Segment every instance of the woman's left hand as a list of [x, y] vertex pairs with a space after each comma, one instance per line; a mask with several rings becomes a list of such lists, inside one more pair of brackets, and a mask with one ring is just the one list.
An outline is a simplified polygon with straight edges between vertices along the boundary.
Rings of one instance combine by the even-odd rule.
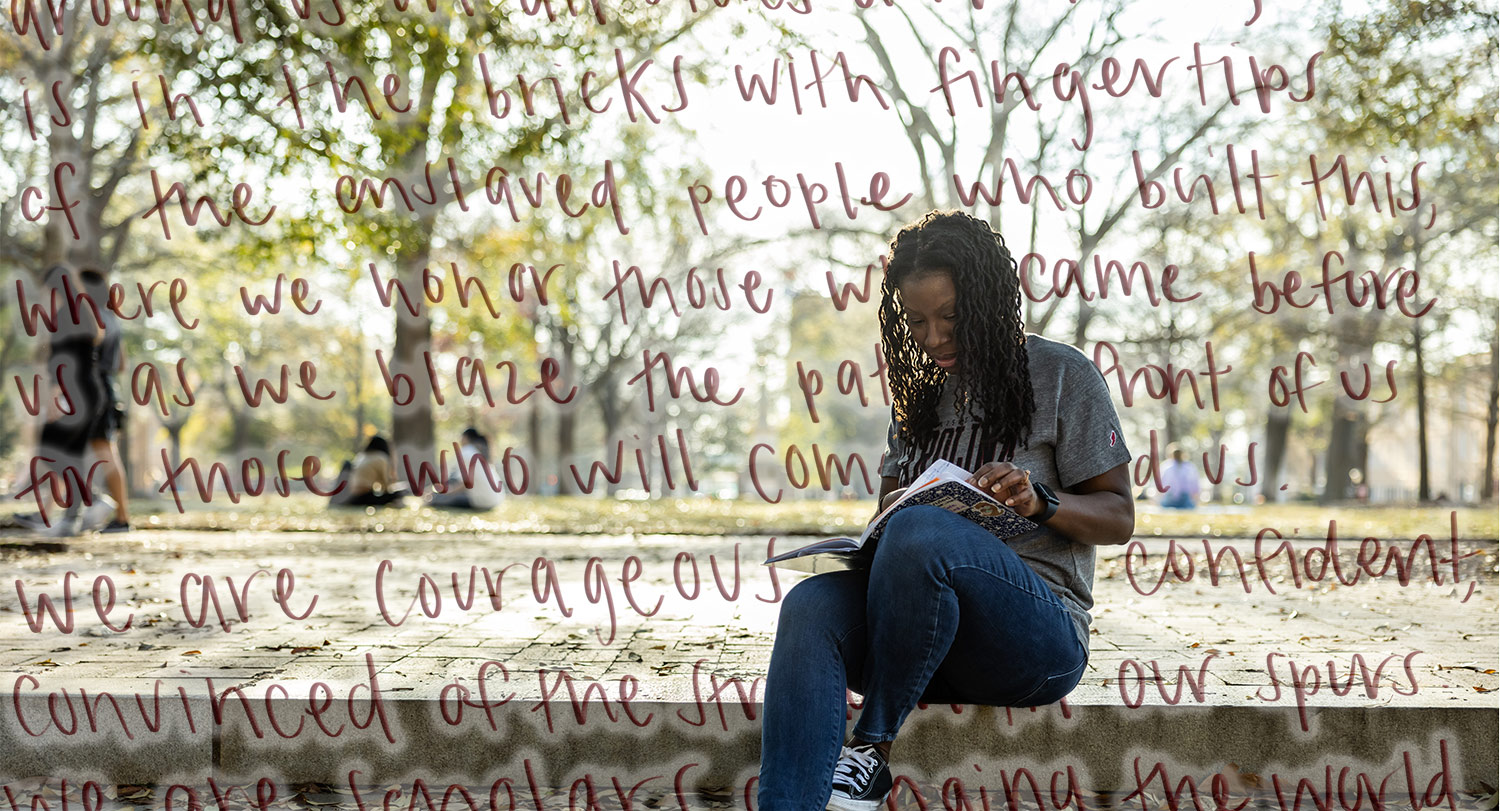
[[1029, 472], [1008, 462], [989, 462], [980, 467], [970, 479], [970, 483], [989, 494], [1024, 517], [1031, 517], [1041, 512], [1042, 504], [1030, 482]]

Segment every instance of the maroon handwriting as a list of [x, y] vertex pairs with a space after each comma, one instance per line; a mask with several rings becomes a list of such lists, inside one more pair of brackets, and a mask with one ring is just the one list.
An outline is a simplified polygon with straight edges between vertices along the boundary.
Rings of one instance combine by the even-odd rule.
[[[413, 317], [420, 315], [426, 304], [439, 304], [445, 299], [446, 276], [427, 267], [423, 268], [420, 281], [420, 291], [414, 295], [405, 282], [398, 278], [383, 280], [373, 261], [369, 266], [370, 276], [381, 306], [394, 309], [393, 301], [398, 297], [403, 308]], [[539, 304], [548, 305], [548, 285], [554, 273], [565, 265], [555, 263], [541, 275], [535, 266], [518, 262], [512, 264], [507, 275], [507, 292], [512, 301], [519, 303], [526, 302], [529, 295], [534, 295]], [[500, 318], [501, 314], [481, 277], [462, 272], [457, 262], [450, 262], [451, 284], [461, 308], [468, 309], [471, 298], [477, 294], [490, 318]], [[527, 292], [528, 282], [532, 292]]]
[[[794, 193], [791, 182], [773, 174], [760, 183], [761, 195], [746, 205], [755, 205], [753, 212], [742, 206], [748, 196], [752, 196], [749, 180], [739, 175], [731, 175], [724, 183], [722, 199], [729, 212], [742, 221], [757, 220], [764, 211], [759, 199], [775, 208], [786, 208], [799, 199], [805, 210], [808, 223], [815, 229], [823, 228], [816, 206], [829, 201], [829, 188], [823, 183], [809, 180], [804, 172], [795, 174], [798, 192]], [[891, 190], [890, 176], [884, 172], [876, 172], [870, 177], [868, 196], [858, 198], [858, 203], [884, 211], [892, 211], [906, 204], [914, 195], [908, 194], [893, 203], [883, 202]], [[701, 234], [710, 234], [703, 207], [714, 200], [714, 189], [699, 179], [686, 188]], [[850, 221], [857, 219], [859, 208], [849, 188], [842, 163], [835, 161], [834, 168], [842, 214]]]
[[[622, 323], [628, 324], [626, 285], [633, 280], [635, 284], [636, 299], [642, 307], [649, 309], [655, 304], [658, 293], [664, 294], [667, 305], [674, 315], [680, 317], [683, 313], [668, 281], [658, 276], [648, 286], [639, 267], [632, 265], [622, 272], [620, 260], [613, 260], [612, 267], [614, 283], [603, 296], [603, 301], [616, 298]], [[691, 268], [682, 284], [689, 307], [695, 310], [715, 309], [724, 312], [731, 310], [735, 298], [729, 291], [723, 268], [716, 268], [710, 283], [706, 286], [696, 267]], [[760, 273], [752, 270], [746, 273], [744, 280], [736, 287], [743, 292], [745, 303], [754, 313], [763, 314], [769, 311], [775, 290], [767, 288], [763, 301], [756, 303], [755, 292], [762, 281]]]
[[[61, 290], [51, 290], [46, 302], [31, 301], [21, 280], [16, 281], [16, 304], [23, 328], [29, 337], [36, 337], [40, 332], [57, 333], [60, 323], [77, 325], [91, 322], [101, 329], [105, 327], [100, 304], [87, 293], [73, 288], [71, 278], [65, 275]], [[133, 321], [142, 317], [149, 318], [155, 316], [157, 303], [155, 299], [157, 287], [167, 286], [168, 307], [178, 325], [187, 330], [195, 330], [199, 322], [196, 318], [189, 321], [182, 312], [181, 305], [187, 298], [188, 287], [185, 279], [174, 278], [169, 281], [137, 282], [134, 286], [139, 302], [134, 310], [126, 310], [127, 287], [119, 283], [110, 284], [107, 300], [103, 303], [105, 308], [123, 321]], [[60, 321], [63, 306], [67, 309], [66, 321]]]
[[1257, 312], [1273, 314], [1284, 304], [1297, 310], [1316, 306], [1321, 300], [1329, 314], [1335, 313], [1336, 291], [1342, 286], [1342, 300], [1358, 310], [1372, 304], [1375, 309], [1383, 311], [1393, 303], [1406, 317], [1417, 318], [1426, 315], [1436, 303], [1435, 297], [1419, 303], [1412, 300], [1419, 295], [1420, 275], [1416, 270], [1399, 267], [1393, 268], [1382, 275], [1376, 270], [1370, 270], [1358, 275], [1349, 270], [1333, 273], [1334, 263], [1341, 267], [1346, 263], [1343, 254], [1329, 249], [1324, 253], [1321, 265], [1321, 280], [1307, 285], [1310, 297], [1300, 300], [1295, 294], [1302, 289], [1303, 275], [1294, 269], [1283, 274], [1279, 287], [1274, 280], [1261, 281], [1254, 251], [1248, 254], [1251, 287], [1254, 293], [1254, 307]]
[[[492, 166], [485, 174], [483, 199], [491, 206], [505, 208], [513, 222], [520, 223], [523, 219], [517, 198], [532, 210], [541, 209], [546, 201], [549, 186], [559, 210], [569, 218], [581, 218], [592, 208], [609, 208], [619, 233], [626, 236], [631, 232], [624, 220], [618, 183], [612, 161], [605, 160], [601, 177], [581, 203], [574, 199], [575, 176], [569, 172], [562, 172], [552, 181], [545, 172], [537, 172], [532, 182], [523, 176], [517, 178], [517, 188], [512, 186], [511, 172], [501, 166]], [[455, 159], [447, 158], [444, 163], [448, 184], [445, 188], [433, 176], [433, 162], [425, 162], [422, 179], [408, 182], [394, 176], [375, 179], [347, 174], [340, 175], [333, 184], [335, 200], [340, 210], [350, 214], [360, 212], [368, 201], [378, 210], [399, 209], [413, 213], [453, 201], [465, 212], [470, 211], [469, 198], [473, 189], [467, 189]]]
[[[539, 606], [553, 604], [564, 617], [571, 617], [576, 610], [577, 594], [566, 594], [553, 560], [539, 556], [528, 564], [512, 563], [493, 569], [472, 565], [466, 573], [455, 571], [447, 573], [448, 587], [441, 586], [440, 577], [424, 572], [417, 575], [403, 609], [395, 597], [398, 587], [388, 581], [397, 566], [388, 559], [377, 565], [374, 581], [374, 597], [380, 620], [390, 627], [401, 627], [414, 618], [414, 612], [433, 620], [443, 615], [446, 603], [462, 613], [486, 607], [491, 613], [504, 610], [504, 578], [514, 568], [525, 581], [532, 603]], [[630, 556], [620, 563], [618, 577], [609, 578], [605, 561], [595, 555], [583, 563], [582, 579], [583, 601], [606, 607], [609, 629], [596, 629], [602, 644], [612, 643], [619, 623], [614, 583], [619, 583], [620, 595], [630, 612], [647, 619], [658, 614], [666, 596], [641, 593], [639, 582], [645, 570], [640, 557]], [[705, 595], [704, 578], [697, 555], [686, 551], [676, 554], [671, 565], [674, 592], [685, 601], [695, 601]], [[709, 554], [706, 567], [719, 597], [729, 603], [740, 599], [742, 584], [739, 544], [735, 544], [732, 571], [726, 578], [717, 555]], [[781, 599], [781, 587], [774, 569], [769, 569], [771, 595], [755, 595], [760, 602], [775, 603]], [[767, 557], [774, 555], [774, 537], [767, 543]], [[478, 602], [481, 587], [484, 603]]]
[[1187, 302], [1199, 298], [1202, 294], [1182, 295], [1175, 287], [1180, 269], [1174, 264], [1168, 264], [1161, 270], [1159, 286], [1154, 271], [1143, 261], [1133, 261], [1127, 269], [1121, 261], [1095, 254], [1092, 259], [1094, 285], [1091, 293], [1088, 275], [1081, 263], [1067, 257], [1052, 262], [1050, 287], [1037, 292], [1040, 286], [1047, 283], [1047, 259], [1039, 253], [1028, 253], [1018, 262], [1022, 293], [1032, 302], [1041, 303], [1074, 295], [1086, 301], [1108, 300], [1113, 281], [1118, 277], [1121, 296], [1131, 297], [1137, 275], [1144, 286], [1147, 299], [1151, 306], [1160, 306], [1163, 300], [1175, 303]]
[[[795, 58], [790, 53], [786, 54], [787, 87], [790, 91], [794, 109], [799, 116], [804, 113], [801, 90], [816, 88], [819, 107], [826, 110], [829, 106], [824, 80], [834, 73], [835, 68], [842, 69], [844, 90], [849, 103], [857, 103], [866, 89], [883, 110], [891, 108], [874, 79], [867, 75], [854, 73], [850, 67], [848, 57], [841, 51], [836, 54], [826, 72], [821, 69], [819, 54], [809, 48], [808, 57], [813, 78], [805, 85], [799, 85]], [[753, 102], [757, 94], [767, 106], [774, 106], [780, 97], [778, 88], [781, 74], [781, 58], [774, 58], [769, 73], [769, 81], [761, 74], [751, 73], [748, 82], [744, 79], [745, 69], [740, 63], [734, 66], [735, 79], [740, 97], [747, 103]]]
[[[862, 407], [868, 407], [871, 402], [864, 383], [866, 378], [875, 380], [879, 385], [880, 400], [885, 407], [891, 406], [891, 400], [886, 361], [880, 345], [876, 343], [874, 347], [875, 367], [867, 374], [858, 362], [850, 359], [842, 360], [834, 373], [838, 394], [846, 396], [855, 395]], [[824, 374], [819, 370], [805, 368], [803, 361], [799, 360], [795, 364], [798, 389], [802, 392], [805, 405], [812, 422], [820, 422], [816, 398], [824, 392]]]
[[[1357, 669], [1360, 683], [1367, 698], [1378, 699], [1382, 677], [1387, 666], [1394, 660], [1400, 660], [1402, 669], [1409, 685], [1409, 690], [1396, 685], [1390, 688], [1394, 693], [1404, 696], [1415, 695], [1419, 689], [1416, 676], [1412, 669], [1412, 660], [1423, 651], [1412, 651], [1404, 656], [1393, 654], [1386, 657], [1372, 671], [1361, 654], [1353, 654], [1350, 660], [1346, 678], [1341, 686], [1338, 680], [1335, 662], [1331, 659], [1322, 664], [1302, 666], [1282, 653], [1269, 653], [1266, 659], [1266, 671], [1271, 676], [1273, 694], [1266, 696], [1264, 686], [1255, 695], [1263, 701], [1274, 702], [1281, 699], [1283, 682], [1277, 677], [1277, 659], [1286, 659], [1283, 672], [1291, 688], [1298, 713], [1300, 726], [1303, 731], [1311, 731], [1306, 700], [1325, 686], [1334, 694], [1340, 696], [1347, 695], [1355, 686]], [[1326, 683], [1321, 675], [1324, 669], [1327, 673]]]
[[[225, 725], [231, 707], [238, 707], [256, 738], [294, 739], [309, 731], [307, 720], [326, 737], [337, 738], [347, 730], [343, 720], [357, 729], [367, 729], [376, 723], [386, 742], [397, 743], [396, 732], [389, 720], [373, 654], [365, 653], [366, 682], [350, 686], [342, 703], [336, 700], [334, 690], [321, 681], [307, 688], [305, 701], [292, 701], [286, 686], [272, 682], [258, 701], [254, 700], [239, 687], [216, 688], [213, 677], [202, 677], [210, 701], [211, 719], [201, 719], [196, 713], [185, 686], [177, 686], [177, 697], [166, 697], [167, 704], [179, 704], [190, 732], [197, 732], [200, 721], [216, 728]], [[22, 703], [29, 697], [42, 697], [42, 683], [34, 677], [26, 674], [15, 677], [8, 706], [20, 728], [33, 739], [51, 733], [68, 737], [120, 730], [130, 741], [143, 731], [129, 719], [137, 715], [146, 732], [159, 733], [163, 725], [162, 680], [156, 679], [152, 695], [134, 694], [135, 714], [126, 709], [131, 699], [122, 700], [107, 691], [90, 693], [84, 688], [62, 688], [45, 691], [47, 712], [27, 714]], [[366, 693], [364, 717], [360, 717], [356, 702]], [[339, 726], [331, 730], [327, 721], [331, 717]], [[115, 722], [106, 728], [107, 715], [112, 715]], [[288, 726], [293, 717], [297, 725]]]
[[[1125, 366], [1121, 366], [1119, 352], [1109, 342], [1102, 341], [1095, 344], [1092, 360], [1106, 380], [1113, 383], [1121, 398], [1122, 404], [1127, 408], [1133, 406], [1137, 383], [1144, 382], [1147, 396], [1153, 400], [1167, 399], [1175, 405], [1179, 402], [1184, 380], [1191, 389], [1193, 402], [1199, 410], [1210, 408], [1216, 412], [1220, 410], [1219, 389], [1220, 378], [1233, 370], [1233, 366], [1225, 365], [1221, 367], [1216, 364], [1211, 341], [1204, 341], [1205, 369], [1199, 372], [1176, 368], [1171, 361], [1163, 368], [1154, 364], [1147, 364], [1131, 373], [1127, 381]], [[1209, 398], [1206, 404], [1199, 384], [1199, 377], [1206, 378]]]
[[[689, 103], [681, 54], [673, 58], [670, 70], [671, 82], [675, 92], [675, 106], [652, 105], [640, 88], [642, 77], [656, 62], [650, 57], [633, 64], [628, 63], [621, 49], [615, 48], [614, 53], [614, 74], [616, 82], [595, 83], [601, 73], [586, 69], [578, 79], [576, 96], [555, 75], [532, 78], [520, 73], [516, 74], [515, 86], [524, 115], [546, 117], [555, 109], [565, 123], [570, 124], [575, 110], [569, 102], [569, 98], [579, 98], [584, 109], [597, 116], [609, 110], [617, 100], [621, 102], [626, 115], [631, 122], [639, 121], [638, 113], [655, 125], [663, 120], [656, 112], [675, 113], [685, 110]], [[493, 79], [486, 56], [480, 53], [478, 60], [490, 117], [502, 120], [510, 116], [516, 107], [510, 91]], [[552, 100], [546, 109], [539, 109], [536, 97], [550, 92]], [[595, 106], [601, 92], [599, 84], [604, 84], [611, 97]]]
[[[870, 467], [859, 453], [850, 453], [842, 457], [832, 452], [825, 452], [818, 443], [811, 445], [812, 463], [810, 468], [806, 453], [796, 444], [789, 446], [781, 455], [786, 483], [796, 490], [805, 490], [812, 486], [814, 472], [817, 477], [817, 484], [826, 492], [831, 491], [836, 484], [846, 488], [854, 485], [853, 474], [857, 466], [864, 488], [855, 492], [864, 495], [874, 495], [876, 491], [870, 475]], [[761, 480], [761, 453], [767, 453], [774, 457], [778, 453], [774, 446], [764, 443], [756, 443], [750, 450], [748, 456], [748, 469], [756, 494], [766, 503], [780, 503], [784, 490], [778, 486], [774, 496], [768, 494]]]
[[[1260, 220], [1266, 220], [1265, 197], [1262, 181], [1280, 176], [1276, 174], [1264, 174], [1260, 171], [1258, 150], [1250, 149], [1250, 171], [1242, 176], [1234, 145], [1229, 143], [1226, 148], [1226, 162], [1235, 210], [1240, 214], [1247, 214], [1247, 197], [1252, 197], [1257, 216]], [[1201, 195], [1206, 197], [1210, 210], [1216, 215], [1221, 213], [1218, 194], [1212, 177], [1207, 174], [1199, 174], [1184, 183], [1184, 170], [1180, 167], [1173, 167], [1171, 193], [1182, 203], [1192, 203]], [[1169, 193], [1166, 186], [1160, 181], [1150, 179], [1149, 173], [1142, 163], [1139, 151], [1132, 150], [1132, 160], [1140, 206], [1150, 211], [1162, 207], [1168, 200]], [[1249, 195], [1242, 189], [1241, 182], [1244, 178], [1250, 180]], [[1214, 155], [1211, 146], [1208, 154]]]
[[[1093, 108], [1089, 90], [1101, 90], [1114, 99], [1124, 97], [1136, 88], [1137, 80], [1147, 95], [1159, 99], [1166, 91], [1165, 70], [1182, 57], [1173, 56], [1155, 65], [1143, 58], [1136, 58], [1127, 72], [1116, 57], [1108, 57], [1098, 62], [1098, 81], [1093, 83], [1071, 63], [1061, 62], [1037, 84], [1050, 83], [1052, 100], [1061, 103], [1074, 103], [1083, 120], [1083, 137], [1070, 139], [1076, 151], [1085, 152], [1092, 146], [1094, 131]], [[949, 114], [957, 116], [957, 101], [966, 89], [976, 108], [1011, 105], [1012, 94], [1017, 93], [1032, 112], [1040, 112], [1044, 104], [1031, 79], [1016, 71], [1004, 72], [1006, 65], [1000, 60], [989, 60], [984, 78], [973, 70], [956, 71], [965, 55], [950, 45], [939, 50], [937, 61], [939, 84], [930, 91], [941, 94]], [[1308, 59], [1304, 72], [1306, 91], [1300, 97], [1293, 92], [1290, 72], [1276, 63], [1263, 68], [1255, 55], [1247, 56], [1254, 96], [1262, 113], [1269, 113], [1274, 95], [1282, 92], [1290, 102], [1301, 103], [1311, 100], [1316, 92], [1315, 66], [1323, 51]], [[1224, 91], [1232, 105], [1241, 105], [1242, 81], [1236, 82], [1234, 58], [1228, 55], [1207, 61], [1200, 42], [1193, 45], [1193, 62], [1185, 66], [1193, 74], [1201, 105], [1208, 106], [1210, 89]], [[987, 85], [983, 94], [980, 83]]]
[[720, 379], [718, 370], [710, 365], [703, 372], [703, 387], [700, 392], [693, 370], [687, 367], [679, 368], [675, 367], [668, 352], [653, 352], [648, 349], [642, 351], [642, 370], [627, 380], [627, 385], [634, 385], [643, 380], [646, 391], [648, 411], [657, 411], [655, 380], [653, 372], [659, 368], [663, 371], [669, 396], [673, 399], [681, 398], [684, 388], [694, 400], [703, 403], [712, 403], [719, 406], [732, 406], [740, 400], [744, 392], [743, 387], [736, 388], [732, 397], [727, 400], [720, 399], [719, 394]]
[[[1136, 457], [1133, 469], [1133, 480], [1136, 486], [1143, 487], [1149, 484], [1159, 493], [1166, 493], [1168, 488], [1163, 481], [1161, 467], [1162, 454], [1157, 429], [1151, 429], [1149, 433], [1149, 451]], [[1225, 463], [1230, 454], [1227, 446], [1220, 442], [1215, 462], [1211, 462], [1207, 450], [1201, 454], [1202, 469], [1210, 484], [1217, 485], [1225, 480]], [[1259, 481], [1256, 460], [1257, 442], [1250, 442], [1246, 450], [1245, 457], [1249, 478], [1237, 477], [1232, 482], [1242, 487], [1252, 487]]]
[[[647, 461], [647, 456], [653, 452], [637, 446], [633, 452], [641, 488], [648, 493], [652, 492], [650, 471], [653, 464], [659, 461], [664, 491], [674, 491], [676, 487], [673, 471], [673, 454], [668, 448], [668, 441], [665, 435], [658, 434], [645, 445], [655, 444], [655, 451], [651, 465]], [[623, 469], [625, 446], [625, 440], [616, 440], [614, 462], [610, 466], [601, 461], [590, 463], [586, 482], [576, 464], [569, 464], [568, 469], [580, 491], [586, 495], [592, 493], [596, 486], [596, 476], [601, 475], [611, 486], [620, 484], [624, 475]], [[675, 429], [676, 452], [687, 489], [696, 492], [698, 488], [698, 479], [693, 475], [691, 461], [687, 448], [686, 436], [682, 429]]]
[[[1293, 773], [1275, 772], [1262, 776], [1274, 796], [1277, 811], [1387, 809], [1457, 808], [1456, 781], [1448, 739], [1438, 739], [1434, 772], [1418, 773], [1418, 764], [1431, 758], [1426, 752], [1403, 749], [1391, 764], [1313, 765]], [[973, 774], [943, 778], [936, 797], [927, 797], [912, 776], [897, 774], [886, 808], [913, 807], [921, 811], [940, 806], [945, 811], [1000, 811], [1083, 809], [1091, 805], [1085, 798], [1084, 779], [1071, 763], [1044, 771], [1022, 767], [985, 770], [976, 764]], [[541, 811], [552, 786], [542, 786], [531, 758], [523, 758], [517, 775], [496, 778], [487, 788], [416, 779], [375, 789], [361, 783], [362, 772], [354, 768], [346, 774], [346, 787], [358, 811]], [[1242, 811], [1254, 802], [1238, 786], [1233, 766], [1202, 777], [1178, 772], [1163, 761], [1136, 756], [1131, 763], [1133, 789], [1120, 799], [1121, 807], [1152, 811], [1165, 803], [1167, 808], [1200, 811]], [[672, 772], [649, 776], [630, 784], [615, 776], [586, 773], [566, 783], [568, 807], [582, 809], [619, 808], [623, 811], [661, 807], [656, 799], [641, 800], [637, 795], [656, 782], [655, 790], [665, 790], [670, 779], [670, 797], [681, 811], [700, 805], [690, 773], [701, 764], [687, 761]], [[268, 811], [278, 801], [280, 784], [269, 776], [226, 787], [210, 776], [202, 786], [176, 782], [164, 788], [162, 811], [202, 811], [208, 799], [218, 811], [247, 807]], [[106, 787], [93, 780], [71, 786], [63, 779], [59, 783], [4, 785], [2, 789], [11, 811], [50, 807], [48, 802], [78, 800], [84, 811], [99, 811], [106, 806]], [[736, 808], [755, 811], [754, 794], [759, 778], [751, 776], [733, 792]]]
[[[1245, 593], [1252, 593], [1257, 582], [1270, 594], [1278, 593], [1274, 583], [1283, 576], [1290, 576], [1293, 590], [1315, 587], [1326, 581], [1344, 586], [1387, 577], [1393, 568], [1397, 583], [1404, 587], [1414, 582], [1420, 559], [1425, 561], [1426, 577], [1432, 584], [1457, 586], [1462, 582], [1461, 561], [1482, 554], [1479, 550], [1464, 552], [1460, 549], [1456, 511], [1450, 513], [1450, 535], [1444, 556], [1433, 536], [1421, 534], [1403, 551], [1400, 545], [1372, 537], [1362, 539], [1355, 550], [1340, 547], [1336, 520], [1329, 520], [1325, 542], [1298, 548], [1275, 528], [1265, 528], [1256, 534], [1251, 558], [1247, 561], [1233, 542], [1219, 544], [1202, 538], [1203, 554], [1201, 561], [1188, 544], [1169, 539], [1165, 554], [1156, 562], [1140, 540], [1131, 540], [1124, 556], [1127, 579], [1136, 593], [1148, 596], [1158, 593], [1164, 585], [1193, 582], [1200, 573], [1207, 575], [1210, 586], [1239, 584]], [[1470, 581], [1460, 602], [1467, 602], [1477, 589], [1477, 581]], [[1153, 581], [1147, 573], [1159, 564], [1160, 568]]]

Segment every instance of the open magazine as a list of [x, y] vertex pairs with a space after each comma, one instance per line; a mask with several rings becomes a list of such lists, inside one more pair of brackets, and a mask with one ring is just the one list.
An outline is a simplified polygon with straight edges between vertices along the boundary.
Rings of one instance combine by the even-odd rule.
[[939, 459], [926, 469], [897, 501], [877, 516], [858, 538], [831, 538], [774, 556], [765, 561], [766, 565], [814, 573], [862, 567], [868, 564], [867, 545], [872, 549], [893, 514], [908, 507], [922, 505], [938, 506], [962, 516], [985, 528], [1002, 541], [1036, 529], [1038, 525], [1014, 512], [968, 482], [972, 474], [959, 466]]

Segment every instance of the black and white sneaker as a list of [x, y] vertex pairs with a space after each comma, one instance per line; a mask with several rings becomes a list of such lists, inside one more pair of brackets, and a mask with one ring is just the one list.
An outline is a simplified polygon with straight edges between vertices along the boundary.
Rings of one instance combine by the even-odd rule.
[[873, 811], [884, 803], [892, 787], [892, 778], [887, 760], [873, 744], [861, 742], [853, 746], [844, 746], [835, 769], [832, 791], [827, 807], [839, 811]]

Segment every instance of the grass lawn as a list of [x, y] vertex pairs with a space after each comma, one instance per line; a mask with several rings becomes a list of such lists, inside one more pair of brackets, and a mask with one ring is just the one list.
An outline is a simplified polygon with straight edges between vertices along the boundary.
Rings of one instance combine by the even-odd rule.
[[[861, 532], [871, 513], [872, 501], [790, 501], [772, 505], [757, 501], [731, 501], [706, 498], [630, 501], [583, 497], [511, 497], [495, 510], [479, 514], [433, 509], [408, 498], [406, 507], [329, 510], [321, 498], [294, 495], [288, 498], [247, 499], [241, 503], [190, 507], [182, 514], [168, 501], [132, 501], [133, 523], [142, 529], [308, 532], [400, 532], [482, 534], [498, 533], [748, 535], [853, 535]], [[1297, 504], [1254, 507], [1209, 506], [1193, 512], [1163, 511], [1153, 505], [1138, 504], [1136, 534], [1147, 537], [1250, 537], [1269, 527], [1288, 537], [1324, 537], [1332, 520], [1341, 538], [1411, 539], [1422, 533], [1445, 539], [1450, 531], [1450, 513], [1456, 514], [1460, 538], [1496, 540], [1499, 522], [1495, 508], [1443, 508], [1427, 506], [1326, 506]], [[19, 510], [14, 506], [0, 515], [0, 527], [11, 524], [8, 514]]]

